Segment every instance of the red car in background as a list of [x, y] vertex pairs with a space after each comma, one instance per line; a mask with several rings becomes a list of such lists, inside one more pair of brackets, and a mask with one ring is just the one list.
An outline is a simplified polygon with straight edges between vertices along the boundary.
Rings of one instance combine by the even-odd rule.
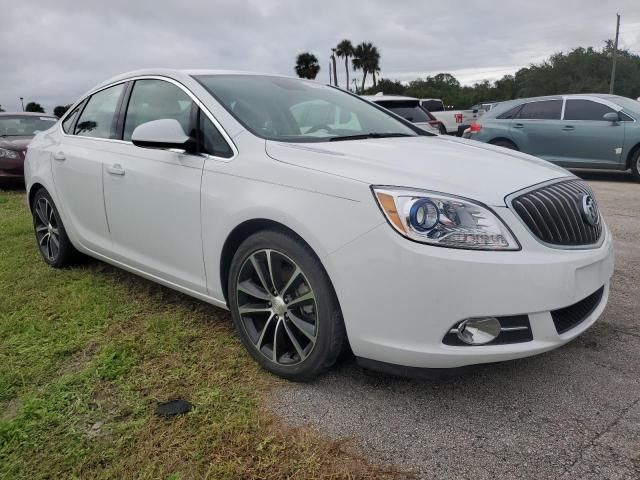
[[0, 182], [9, 181], [24, 181], [24, 161], [27, 148], [28, 145], [37, 132], [46, 130], [53, 126], [57, 121], [57, 117], [40, 113], [34, 113], [24, 112], [14, 113], [2, 112], [0, 115]]

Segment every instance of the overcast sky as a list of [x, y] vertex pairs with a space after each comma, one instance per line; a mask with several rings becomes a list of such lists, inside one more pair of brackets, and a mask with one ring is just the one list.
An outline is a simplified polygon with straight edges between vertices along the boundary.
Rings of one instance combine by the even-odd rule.
[[[295, 57], [300, 52], [309, 51], [317, 55], [322, 65], [318, 80], [328, 81], [330, 48], [346, 37], [354, 43], [370, 40], [381, 51], [381, 74], [386, 78], [409, 80], [440, 72], [451, 72], [465, 84], [484, 79], [494, 80], [560, 50], [566, 51], [577, 46], [602, 46], [605, 39], [614, 37], [616, 10], [622, 14], [620, 45], [640, 54], [640, 0], [515, 0], [470, 2], [414, 0], [304, 0], [180, 0], [45, 0], [0, 0], [0, 104], [7, 110], [20, 109], [19, 97], [39, 102], [50, 112], [55, 105], [71, 103], [92, 86], [116, 74], [140, 68], [157, 67], [234, 69], [292, 74]], [[339, 80], [343, 82], [344, 64], [339, 62]]]

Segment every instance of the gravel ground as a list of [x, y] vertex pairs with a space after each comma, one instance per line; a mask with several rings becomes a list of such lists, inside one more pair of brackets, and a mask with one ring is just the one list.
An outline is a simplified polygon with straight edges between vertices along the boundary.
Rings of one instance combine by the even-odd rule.
[[290, 385], [275, 392], [271, 403], [274, 410], [292, 424], [314, 426], [336, 437], [350, 437], [373, 458], [415, 471], [418, 478], [459, 479], [563, 478], [570, 479], [640, 479], [640, 333], [637, 329], [640, 309], [640, 250], [636, 244], [640, 234], [640, 187], [628, 174], [581, 172], [581, 176], [590, 182], [615, 238], [616, 266], [608, 308], [601, 319], [585, 334], [562, 348], [536, 357], [481, 368], [455, 378], [428, 381], [395, 378], [363, 370], [349, 361], [312, 384]]

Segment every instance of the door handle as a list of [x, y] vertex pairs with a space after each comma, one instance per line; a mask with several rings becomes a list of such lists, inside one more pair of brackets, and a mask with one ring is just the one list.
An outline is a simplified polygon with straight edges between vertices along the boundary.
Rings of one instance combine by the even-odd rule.
[[564, 131], [571, 131], [575, 130], [575, 127], [573, 126], [568, 125], [564, 127], [561, 129]]
[[125, 174], [125, 171], [120, 164], [115, 164], [107, 167], [107, 172], [113, 175], [117, 175], [122, 176]]
[[53, 158], [58, 161], [64, 161], [66, 158], [63, 152], [59, 151], [60, 152], [56, 152], [53, 154]]
[[513, 125], [513, 128], [517, 128], [520, 129], [524, 128], [524, 124], [518, 123], [517, 123]]

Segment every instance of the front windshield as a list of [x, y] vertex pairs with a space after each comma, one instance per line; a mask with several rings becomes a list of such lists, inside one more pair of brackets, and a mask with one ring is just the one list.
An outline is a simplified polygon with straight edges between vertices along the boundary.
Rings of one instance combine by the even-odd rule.
[[608, 99], [616, 103], [626, 110], [636, 115], [636, 116], [640, 114], [640, 102], [627, 97], [616, 96]]
[[415, 136], [419, 134], [381, 109], [359, 98], [332, 87], [309, 81], [279, 77], [248, 75], [206, 75], [195, 77], [243, 126], [256, 135], [265, 139], [289, 142], [320, 142], [341, 139], [357, 139], [371, 137], [400, 136]]
[[0, 116], [0, 136], [4, 137], [13, 136], [33, 136], [39, 131], [44, 131], [50, 128], [57, 120], [57, 118], [44, 116], [9, 115], [5, 116]]

